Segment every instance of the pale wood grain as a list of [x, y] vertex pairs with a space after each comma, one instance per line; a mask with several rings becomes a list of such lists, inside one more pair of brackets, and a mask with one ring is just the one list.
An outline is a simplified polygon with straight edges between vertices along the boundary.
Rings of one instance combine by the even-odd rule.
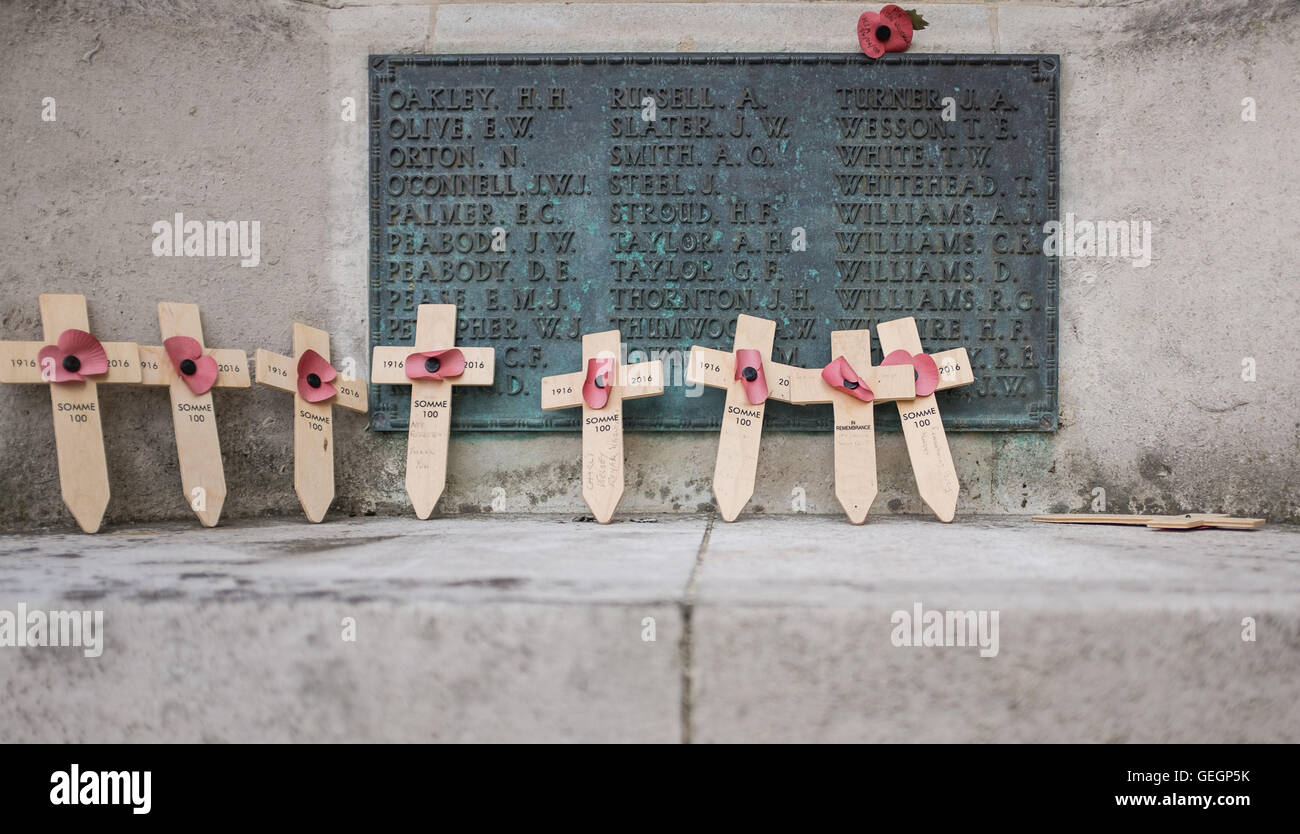
[[645, 362], [619, 366], [621, 377], [618, 386], [621, 390], [620, 396], [624, 400], [628, 400], [661, 395], [664, 389], [664, 376], [662, 360], [653, 360]]
[[109, 367], [107, 373], [97, 377], [96, 382], [100, 384], [109, 383], [120, 383], [137, 384], [141, 382], [142, 375], [139, 357], [138, 345], [133, 342], [101, 342], [107, 356]]
[[255, 353], [256, 371], [256, 382], [289, 393], [297, 393], [297, 365], [294, 358], [282, 355], [263, 349], [257, 349]]
[[207, 349], [206, 353], [214, 358], [218, 366], [218, 376], [214, 384], [215, 387], [228, 388], [250, 388], [250, 368], [247, 357], [247, 353], [241, 349]]
[[597, 521], [604, 524], [611, 520], [624, 491], [624, 470], [622, 408], [623, 392], [617, 381], [620, 377], [620, 367], [618, 361], [621, 338], [619, 331], [614, 330], [584, 335], [582, 340], [583, 368], [591, 358], [612, 358], [614, 363], [610, 376], [611, 385], [607, 402], [601, 410], [593, 409], [584, 402], [582, 406], [583, 496]]
[[766, 367], [769, 363], [775, 336], [775, 322], [743, 314], [738, 316], [732, 358], [725, 386], [727, 393], [722, 419], [713, 483], [713, 489], [721, 517], [728, 522], [735, 520], [753, 494], [766, 404], [751, 405], [747, 399], [742, 381], [734, 378], [734, 350], [753, 349], [758, 351]]
[[974, 383], [974, 377], [967, 351], [963, 346], [950, 350], [932, 354], [939, 372], [939, 380], [935, 390], [942, 390]]
[[495, 349], [488, 347], [460, 347], [466, 364], [464, 373], [452, 381], [455, 386], [488, 386], [493, 384], [494, 380], [495, 356]]
[[372, 383], [378, 385], [406, 385], [410, 383], [410, 379], [405, 375], [405, 360], [414, 351], [413, 347], [398, 346], [374, 346], [372, 354], [371, 371], [370, 375]]
[[[584, 499], [596, 520], [604, 525], [611, 520], [624, 491], [623, 401], [658, 395], [663, 392], [663, 369], [661, 360], [623, 365], [619, 363], [621, 335], [617, 329], [584, 335], [582, 343], [582, 370], [544, 377], [542, 381], [541, 400], [543, 410], [582, 407], [582, 490]], [[582, 390], [586, 380], [586, 369], [590, 360], [602, 357], [612, 359], [609, 395], [606, 404], [600, 409], [590, 408], [583, 399]]]
[[541, 408], [546, 411], [577, 407], [583, 405], [582, 389], [586, 377], [585, 370], [543, 377], [541, 384]]
[[803, 369], [795, 378], [795, 404], [828, 403], [833, 405], [833, 435], [836, 497], [852, 523], [863, 524], [878, 492], [874, 415], [875, 404], [915, 396], [914, 373], [911, 366], [870, 366], [870, 331], [863, 329], [831, 332], [831, 359], [844, 357], [861, 382], [872, 390], [873, 400], [869, 404], [832, 386], [821, 377], [821, 369]]
[[42, 376], [38, 355], [46, 343], [37, 341], [2, 341], [0, 345], [0, 383], [37, 384], [49, 384]]
[[327, 512], [335, 494], [333, 436], [333, 414], [330, 400], [309, 404], [297, 391], [296, 361], [308, 350], [313, 350], [328, 362], [330, 357], [330, 338], [327, 332], [299, 323], [293, 323], [294, 374], [293, 378], [294, 410], [295, 489], [307, 518], [314, 523], [322, 521]]
[[[163, 353], [161, 359], [168, 372], [171, 410], [183, 491], [186, 499], [204, 526], [212, 527], [218, 523], [227, 493], [212, 392], [196, 395], [175, 371], [164, 349], [158, 348]], [[202, 348], [204, 342], [198, 305], [163, 302], [158, 305], [160, 329], [164, 340], [178, 336], [194, 338]]]
[[[911, 400], [899, 400], [897, 404], [912, 466], [921, 497], [942, 521], [951, 522], [954, 517], [960, 487], [935, 395], [931, 394]], [[914, 318], [908, 317], [878, 324], [877, 333], [884, 355], [900, 349], [914, 355], [923, 352]], [[958, 385], [959, 372], [953, 371], [947, 381]], [[969, 360], [959, 364], [969, 369]], [[945, 362], [953, 357], [945, 356]]]
[[686, 370], [686, 380], [688, 384], [706, 386], [721, 389], [728, 388], [734, 373], [734, 365], [731, 354], [724, 351], [698, 346], [692, 346]]
[[176, 375], [164, 347], [160, 345], [140, 345], [138, 351], [141, 369], [141, 377], [140, 384], [148, 386], [168, 386]]
[[1214, 513], [1192, 513], [1177, 515], [1117, 514], [1094, 513], [1068, 513], [1064, 514], [1042, 514], [1031, 516], [1035, 522], [1143, 526], [1160, 529], [1196, 529], [1202, 527], [1224, 529], [1257, 529], [1265, 525], [1266, 520], [1262, 518], [1246, 518]]
[[[412, 380], [408, 379], [412, 389], [407, 442], [406, 489], [417, 516], [422, 519], [429, 518], [445, 487], [451, 421], [453, 385], [448, 380]], [[417, 308], [417, 323], [413, 353], [448, 349], [454, 346], [456, 318], [456, 305], [422, 304]]]
[[356, 375], [346, 378], [341, 373], [332, 381], [337, 393], [330, 401], [333, 405], [359, 413], [366, 413], [368, 409], [368, 383], [364, 377]]
[[764, 359], [764, 374], [767, 384], [769, 398], [788, 403], [794, 403], [796, 379], [802, 380], [806, 378], [806, 370]]
[[415, 341], [412, 346], [375, 346], [372, 358], [372, 376], [377, 384], [411, 385], [411, 403], [407, 438], [406, 491], [417, 516], [422, 519], [428, 519], [445, 489], [454, 388], [462, 385], [483, 386], [492, 384], [494, 379], [495, 351], [492, 347], [458, 347], [465, 359], [465, 369], [461, 376], [444, 380], [412, 379], [405, 374], [405, 362], [409, 355], [455, 348], [456, 306], [445, 304], [421, 304], [417, 310]]
[[[50, 384], [60, 482], [63, 499], [81, 529], [88, 533], [98, 532], [110, 497], [103, 433], [95, 381]], [[45, 344], [56, 344], [60, 334], [69, 329], [90, 330], [84, 296], [69, 294], [44, 294], [39, 297]]]
[[[874, 418], [874, 404], [863, 402], [841, 391], [834, 391], [838, 395], [833, 399], [834, 423], [833, 427], [834, 447], [835, 488], [837, 498], [852, 523], [863, 524], [878, 491]], [[870, 333], [866, 330], [833, 331], [831, 335], [831, 357], [843, 356], [855, 370], [870, 367]]]

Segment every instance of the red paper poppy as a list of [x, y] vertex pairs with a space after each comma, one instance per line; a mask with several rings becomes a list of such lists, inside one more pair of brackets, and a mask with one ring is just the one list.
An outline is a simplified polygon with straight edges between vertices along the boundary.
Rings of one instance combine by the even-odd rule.
[[108, 371], [107, 355], [101, 343], [88, 332], [70, 328], [60, 334], [57, 344], [44, 346], [37, 354], [42, 376], [46, 381], [56, 383], [85, 381], [85, 377], [103, 374]]
[[218, 375], [218, 367], [215, 359], [203, 353], [202, 347], [197, 340], [186, 336], [175, 336], [164, 340], [164, 347], [177, 373], [194, 394], [201, 395], [208, 392], [215, 383]]
[[883, 7], [879, 13], [865, 12], [859, 18], [857, 31], [860, 47], [865, 54], [873, 58], [880, 58], [886, 53], [902, 52], [907, 50], [913, 37], [913, 24], [907, 12], [897, 5], [890, 4]]
[[840, 356], [823, 368], [821, 375], [824, 381], [831, 386], [843, 391], [863, 402], [870, 403], [874, 398], [874, 393], [856, 374], [844, 356]]
[[885, 357], [881, 365], [912, 365], [916, 376], [915, 387], [916, 397], [928, 396], [933, 393], [937, 386], [939, 379], [939, 375], [937, 365], [932, 357], [923, 353], [912, 355], [908, 351], [899, 349], [892, 352]]
[[762, 357], [759, 351], [754, 349], [740, 349], [735, 351], [735, 379], [741, 380], [749, 403], [755, 405], [763, 403], [768, 398], [769, 392], [765, 378]]
[[595, 357], [588, 361], [586, 378], [582, 392], [584, 401], [591, 409], [601, 409], [607, 404], [612, 383], [611, 377], [614, 365], [613, 357]]
[[329, 399], [337, 393], [336, 387], [329, 383], [338, 375], [336, 369], [318, 353], [309, 349], [303, 353], [298, 362], [298, 391], [301, 397], [308, 402], [315, 403]]
[[409, 379], [423, 379], [442, 380], [459, 377], [465, 371], [465, 361], [463, 353], [458, 349], [450, 349], [411, 353], [405, 360], [405, 373]]

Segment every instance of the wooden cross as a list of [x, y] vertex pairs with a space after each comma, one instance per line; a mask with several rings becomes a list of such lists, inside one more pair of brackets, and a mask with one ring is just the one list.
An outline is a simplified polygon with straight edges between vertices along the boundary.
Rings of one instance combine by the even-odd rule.
[[368, 411], [367, 382], [359, 377], [345, 379], [329, 364], [330, 337], [327, 332], [296, 322], [293, 326], [293, 358], [287, 357], [261, 349], [256, 352], [256, 382], [294, 394], [295, 491], [309, 520], [317, 523], [323, 519], [334, 497], [334, 466], [332, 420], [332, 404], [362, 413]]
[[1038, 522], [1103, 524], [1145, 526], [1158, 529], [1175, 529], [1180, 530], [1210, 528], [1227, 529], [1259, 529], [1265, 525], [1267, 519], [1234, 517], [1225, 514], [1191, 513], [1180, 515], [1083, 514], [1049, 514], [1032, 516], [1032, 520]]
[[45, 342], [0, 342], [0, 382], [50, 384], [61, 491], [65, 503], [82, 530], [90, 534], [99, 530], [110, 495], [104, 442], [97, 392], [97, 383], [138, 383], [142, 380], [137, 344], [132, 342], [100, 342], [89, 334], [88, 316], [84, 295], [42, 294], [39, 299]]
[[974, 379], [965, 347], [929, 355], [923, 353], [915, 318], [908, 317], [878, 324], [877, 333], [884, 356], [882, 366], [900, 365], [914, 370], [917, 398], [897, 402], [908, 451], [921, 497], [942, 521], [950, 523], [954, 519], [959, 487], [958, 478], [933, 392], [972, 383]]
[[372, 379], [375, 384], [411, 385], [411, 405], [408, 435], [406, 489], [418, 517], [425, 520], [430, 516], [445, 487], [453, 387], [461, 385], [485, 386], [494, 383], [494, 349], [483, 347], [456, 347], [456, 306], [451, 304], [422, 304], [418, 307], [414, 347], [376, 346], [373, 353]]
[[831, 363], [821, 370], [800, 369], [795, 378], [793, 401], [797, 404], [833, 403], [835, 486], [836, 496], [853, 524], [863, 524], [877, 493], [877, 478], [874, 409], [876, 403], [915, 398], [914, 374], [908, 366], [870, 366], [870, 332], [864, 329], [831, 332]]
[[208, 349], [204, 347], [199, 308], [193, 304], [161, 302], [157, 307], [164, 345], [139, 347], [143, 385], [168, 385], [170, 396], [175, 437], [184, 494], [204, 526], [212, 527], [218, 523], [227, 492], [211, 387], [249, 388], [250, 378], [246, 352], [235, 349]]
[[662, 360], [657, 360], [623, 365], [619, 364], [621, 333], [617, 330], [583, 335], [582, 343], [582, 371], [544, 377], [542, 381], [541, 406], [544, 411], [582, 406], [583, 496], [597, 521], [603, 524], [610, 521], [624, 490], [624, 468], [622, 402], [627, 400], [660, 395], [663, 391]]
[[692, 345], [686, 380], [690, 383], [725, 389], [727, 394], [720, 430], [720, 437], [713, 482], [713, 489], [721, 516], [728, 522], [735, 520], [753, 493], [766, 401], [770, 398], [793, 403], [795, 380], [801, 369], [770, 361], [776, 326], [774, 321], [742, 314], [738, 316], [732, 353]]

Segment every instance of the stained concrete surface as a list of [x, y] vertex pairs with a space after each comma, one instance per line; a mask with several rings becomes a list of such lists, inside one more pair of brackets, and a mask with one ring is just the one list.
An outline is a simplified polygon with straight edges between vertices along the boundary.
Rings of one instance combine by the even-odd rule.
[[[198, 302], [209, 345], [288, 350], [291, 320], [307, 321], [335, 332], [334, 354], [367, 365], [367, 126], [340, 119], [343, 98], [366, 99], [365, 55], [371, 52], [855, 50], [854, 23], [864, 7], [855, 3], [302, 3], [285, 0], [13, 2], [0, 4], [0, 237], [0, 339], [38, 339], [36, 295], [45, 290], [87, 294], [92, 325], [106, 339], [156, 340], [158, 300]], [[1049, 52], [1061, 55], [1061, 210], [1088, 219], [1152, 221], [1155, 261], [1144, 270], [1111, 260], [1063, 259], [1060, 298], [1060, 430], [1052, 434], [961, 433], [950, 436], [968, 513], [1090, 510], [1103, 494], [1108, 511], [1220, 511], [1300, 521], [1300, 392], [1288, 363], [1296, 351], [1300, 293], [1292, 221], [1300, 188], [1298, 8], [1294, 0], [1074, 0], [1057, 3], [925, 3], [917, 6], [931, 23], [912, 44], [915, 52]], [[443, 512], [582, 512], [576, 435], [467, 434], [452, 446]], [[113, 493], [109, 521], [187, 519], [163, 390], [102, 392]], [[290, 409], [281, 393], [257, 387], [215, 394], [230, 489], [226, 517], [293, 516]], [[0, 526], [14, 530], [67, 521], [59, 497], [47, 393], [35, 387], [0, 385]], [[708, 507], [716, 436], [707, 432], [629, 435], [625, 512], [688, 512]], [[362, 417], [343, 413], [336, 423], [339, 511], [404, 515], [404, 436], [369, 432]], [[754, 506], [767, 514], [836, 513], [829, 436], [773, 433], [764, 439]], [[153, 257], [151, 224], [178, 211], [206, 219], [258, 219], [262, 224], [262, 265], [246, 270], [230, 259]], [[921, 512], [901, 435], [880, 434], [880, 516]], [[57, 100], [57, 122], [41, 121], [43, 98]], [[1255, 101], [1256, 121], [1241, 120], [1246, 98]], [[1241, 378], [1245, 359], [1255, 361], [1255, 381]]]
[[[48, 532], [0, 536], [0, 610], [103, 610], [103, 654], [90, 659], [77, 647], [0, 647], [0, 741], [1098, 741], [1296, 741], [1300, 731], [1300, 528], [1276, 524], [1254, 532], [1042, 525], [1021, 517], [961, 517], [950, 526], [920, 517], [883, 518], [860, 528], [830, 517], [747, 518], [729, 525], [705, 515], [638, 517], [604, 527], [564, 515], [488, 515], [431, 520], [377, 518], [229, 523], [208, 531], [190, 524], [118, 525], [97, 536]], [[982, 658], [978, 646], [896, 646], [894, 616], [921, 610], [998, 612], [997, 654]], [[1250, 617], [1255, 640], [1243, 639]]]

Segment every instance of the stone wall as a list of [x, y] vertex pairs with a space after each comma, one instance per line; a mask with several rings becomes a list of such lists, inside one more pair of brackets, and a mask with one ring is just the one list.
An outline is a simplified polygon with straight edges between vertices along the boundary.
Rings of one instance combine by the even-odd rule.
[[[194, 0], [0, 3], [0, 190], [0, 339], [39, 339], [36, 297], [41, 291], [84, 292], [101, 338], [157, 343], [157, 301], [194, 301], [203, 308], [206, 340], [214, 346], [289, 350], [290, 321], [308, 321], [336, 333], [335, 355], [366, 356], [367, 126], [339, 118], [341, 98], [365, 99], [368, 52], [643, 51], [855, 51], [854, 22], [872, 3], [643, 3], [419, 4]], [[1284, 362], [1300, 344], [1297, 245], [1285, 223], [1299, 216], [1300, 154], [1296, 151], [1299, 3], [1101, 0], [1053, 3], [932, 3], [917, 5], [930, 22], [912, 49], [937, 52], [1052, 52], [1062, 55], [1062, 210], [1086, 218], [1150, 220], [1154, 231], [1154, 262], [1144, 270], [1111, 260], [1063, 260], [1061, 273], [1060, 364], [1061, 430], [1052, 434], [963, 433], [950, 436], [964, 490], [959, 512], [1016, 513], [1088, 509], [1102, 487], [1109, 511], [1222, 511], [1300, 521], [1300, 389]], [[578, 435], [464, 435], [452, 447], [443, 513], [486, 512], [499, 486], [508, 511], [581, 512]], [[112, 493], [108, 521], [192, 518], [181, 490], [164, 390], [102, 388]], [[292, 483], [290, 408], [284, 395], [258, 386], [216, 394], [230, 493], [226, 517], [299, 513]], [[47, 393], [38, 387], [0, 386], [0, 526], [71, 525], [60, 500]], [[716, 434], [629, 435], [626, 514], [707, 508]], [[363, 418], [342, 412], [337, 422], [338, 512], [404, 514], [404, 435], [370, 433]], [[829, 436], [769, 433], [764, 439], [754, 511], [790, 513], [792, 490], [803, 487], [809, 513], [835, 513]], [[233, 260], [153, 257], [151, 225], [180, 211], [201, 218], [260, 219], [263, 263], [247, 270]], [[900, 433], [879, 435], [880, 513], [922, 512]], [[43, 98], [56, 99], [57, 122], [41, 120]], [[1242, 120], [1245, 98], [1255, 101], [1256, 120]], [[1242, 380], [1246, 358], [1254, 359], [1256, 381]]]

